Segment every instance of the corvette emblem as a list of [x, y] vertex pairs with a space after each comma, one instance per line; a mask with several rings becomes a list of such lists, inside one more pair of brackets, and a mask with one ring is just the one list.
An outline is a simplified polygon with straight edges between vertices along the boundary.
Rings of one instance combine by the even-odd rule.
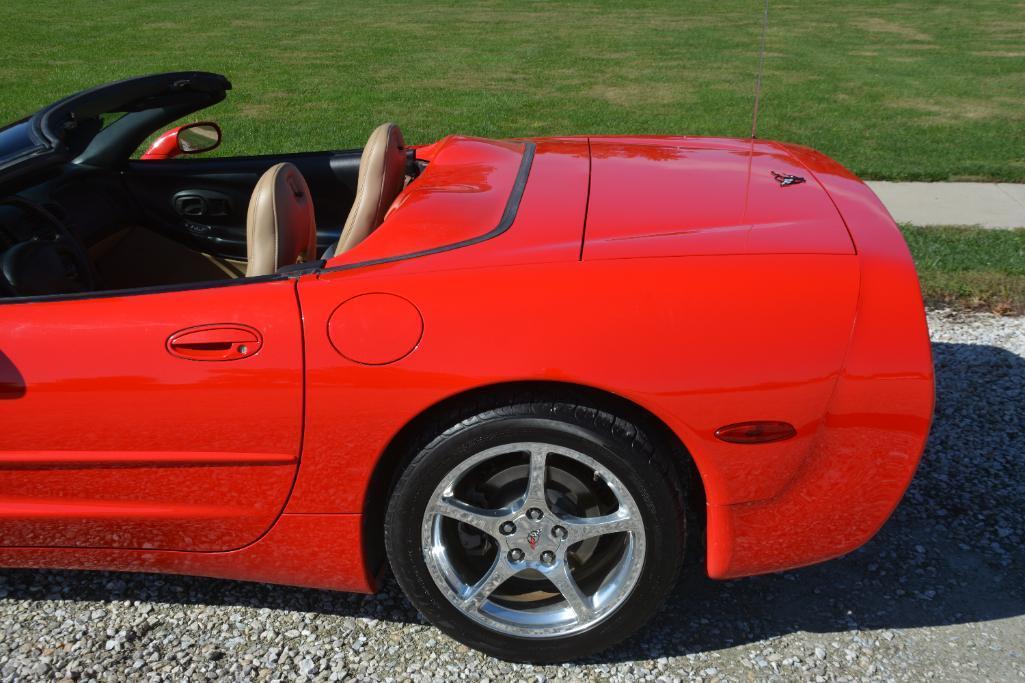
[[542, 530], [539, 528], [531, 531], [527, 538], [529, 544], [532, 549], [536, 548], [536, 546], [540, 537]]
[[799, 176], [777, 173], [779, 172], [772, 171], [771, 173], [776, 181], [783, 187], [799, 184], [806, 182], [804, 178]]

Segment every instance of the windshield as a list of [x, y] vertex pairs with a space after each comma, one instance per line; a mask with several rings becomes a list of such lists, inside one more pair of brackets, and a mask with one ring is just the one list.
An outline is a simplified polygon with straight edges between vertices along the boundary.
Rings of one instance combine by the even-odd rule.
[[31, 132], [31, 122], [28, 118], [0, 130], [0, 164], [12, 159], [23, 156], [41, 147]]

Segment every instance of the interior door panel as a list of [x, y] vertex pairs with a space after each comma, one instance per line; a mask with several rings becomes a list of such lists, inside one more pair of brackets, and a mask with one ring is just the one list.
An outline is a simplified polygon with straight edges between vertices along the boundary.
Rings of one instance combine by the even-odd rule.
[[217, 551], [238, 548], [256, 540], [274, 523], [288, 499], [298, 464], [302, 427], [302, 340], [294, 280], [237, 281], [230, 285], [180, 291], [0, 305], [0, 447], [0, 546], [53, 546]]
[[130, 162], [124, 175], [126, 187], [148, 219], [159, 230], [171, 238], [208, 253], [222, 257], [240, 259], [246, 256], [245, 227], [249, 199], [260, 176], [273, 165], [288, 161], [300, 169], [311, 190], [318, 229], [318, 254], [336, 241], [354, 200], [361, 150], [262, 156], [198, 159], [140, 160]]

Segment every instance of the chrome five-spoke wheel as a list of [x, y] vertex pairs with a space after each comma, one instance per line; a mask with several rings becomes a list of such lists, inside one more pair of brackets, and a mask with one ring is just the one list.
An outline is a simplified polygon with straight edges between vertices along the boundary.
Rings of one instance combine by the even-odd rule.
[[632, 634], [653, 614], [672, 588], [681, 562], [684, 543], [682, 486], [670, 447], [651, 438], [648, 431], [621, 416], [588, 404], [539, 400], [498, 405], [466, 414], [456, 424], [439, 422], [417, 447], [389, 497], [385, 523], [385, 543], [391, 567], [405, 594], [430, 621], [451, 636], [471, 646], [506, 659], [537, 662], [563, 661], [600, 650]]
[[620, 605], [635, 586], [645, 559], [645, 533], [634, 499], [615, 475], [594, 459], [578, 451], [550, 443], [528, 442], [494, 446], [471, 457], [446, 475], [437, 486], [423, 518], [421, 538], [425, 561], [435, 583], [450, 602], [472, 619], [501, 632], [531, 638], [570, 634], [590, 628]]

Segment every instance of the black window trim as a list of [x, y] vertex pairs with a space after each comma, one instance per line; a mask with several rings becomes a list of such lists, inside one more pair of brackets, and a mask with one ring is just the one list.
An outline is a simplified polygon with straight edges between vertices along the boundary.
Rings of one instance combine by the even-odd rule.
[[121, 289], [29, 296], [0, 298], [0, 306], [33, 303], [41, 303], [59, 301], [71, 301], [136, 296], [194, 290], [203, 290], [288, 279], [295, 277], [295, 273], [274, 273], [269, 275], [173, 284]]

